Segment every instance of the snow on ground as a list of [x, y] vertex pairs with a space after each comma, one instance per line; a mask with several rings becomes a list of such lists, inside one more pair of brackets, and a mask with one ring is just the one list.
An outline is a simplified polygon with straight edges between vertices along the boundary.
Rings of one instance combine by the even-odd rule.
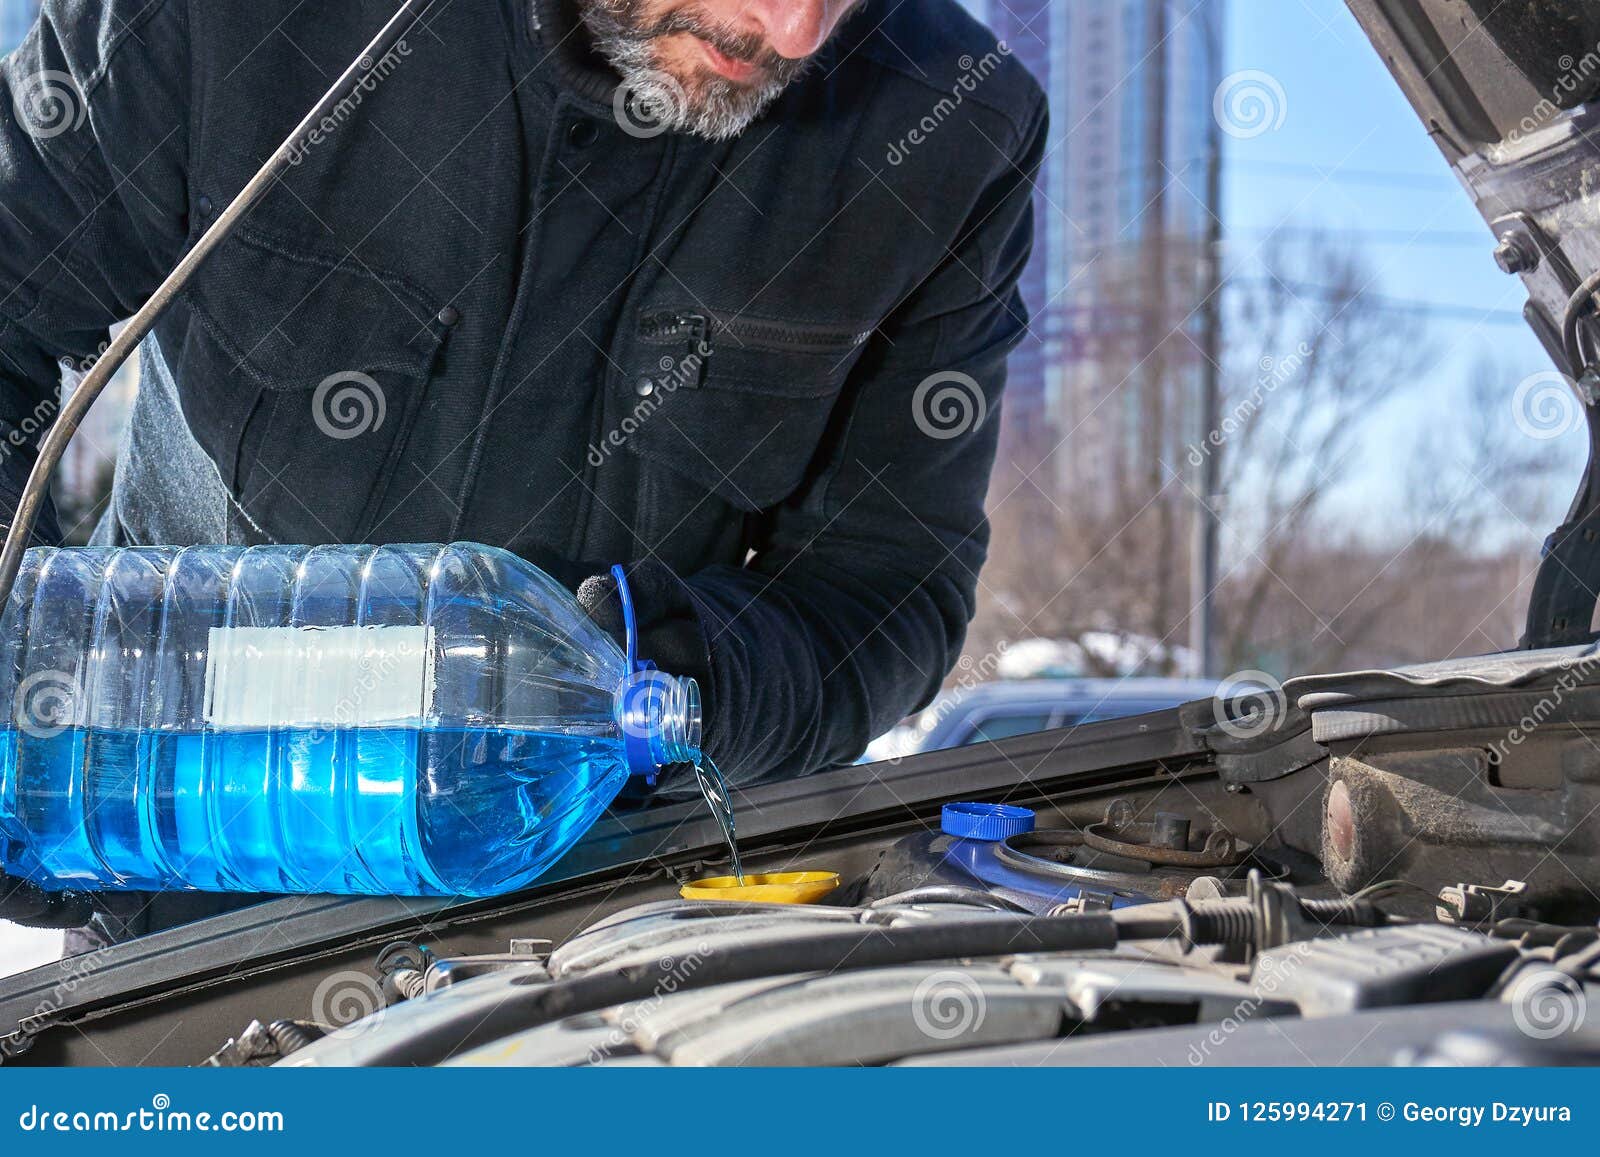
[[59, 959], [62, 951], [63, 932], [47, 931], [23, 928], [0, 920], [0, 977], [9, 976]]

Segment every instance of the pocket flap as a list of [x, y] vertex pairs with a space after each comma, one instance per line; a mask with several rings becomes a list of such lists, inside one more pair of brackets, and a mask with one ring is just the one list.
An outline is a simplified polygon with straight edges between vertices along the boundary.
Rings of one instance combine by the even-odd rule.
[[425, 380], [442, 337], [438, 306], [430, 304], [424, 293], [399, 276], [372, 270], [352, 257], [341, 260], [298, 253], [265, 234], [245, 226], [218, 252], [183, 296], [211, 337], [234, 362], [235, 366], [268, 389], [310, 389], [339, 372], [388, 372]]
[[[707, 311], [679, 311], [672, 326], [660, 324], [658, 315], [647, 314], [640, 330], [638, 373], [623, 381], [631, 452], [681, 474], [740, 510], [752, 512], [773, 508], [800, 488], [822, 444], [838, 398], [871, 333], [871, 327], [752, 319]], [[674, 357], [696, 368], [693, 374], [665, 370]], [[697, 348], [704, 352], [703, 364], [687, 362]], [[653, 382], [648, 393], [639, 388]]]

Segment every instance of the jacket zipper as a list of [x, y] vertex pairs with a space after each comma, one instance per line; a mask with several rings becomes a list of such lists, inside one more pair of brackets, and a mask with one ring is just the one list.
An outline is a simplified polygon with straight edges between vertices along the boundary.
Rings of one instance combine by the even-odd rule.
[[699, 339], [705, 336], [708, 323], [706, 316], [693, 313], [668, 311], [646, 315], [641, 318], [638, 328], [640, 338], [654, 342], [662, 342], [683, 339]]
[[742, 318], [730, 314], [712, 313], [713, 333], [726, 333], [742, 344], [761, 349], [813, 349], [828, 350], [853, 349], [865, 343], [871, 336], [872, 330], [859, 331], [830, 326], [808, 325]]
[[639, 330], [642, 338], [653, 342], [727, 334], [738, 344], [764, 350], [809, 350], [832, 351], [857, 348], [871, 338], [872, 330], [860, 331], [830, 326], [807, 325], [748, 319], [729, 314], [710, 311], [706, 313], [665, 312], [649, 315], [641, 319]]

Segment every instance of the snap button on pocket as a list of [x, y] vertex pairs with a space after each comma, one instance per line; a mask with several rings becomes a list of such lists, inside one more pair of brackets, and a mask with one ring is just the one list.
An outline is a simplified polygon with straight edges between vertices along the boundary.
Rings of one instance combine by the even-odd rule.
[[579, 149], [587, 149], [596, 143], [599, 137], [599, 128], [590, 120], [581, 120], [573, 123], [568, 130], [568, 140], [573, 147]]
[[641, 376], [634, 382], [634, 393], [641, 397], [648, 397], [655, 392], [655, 384], [653, 380], [646, 376]]

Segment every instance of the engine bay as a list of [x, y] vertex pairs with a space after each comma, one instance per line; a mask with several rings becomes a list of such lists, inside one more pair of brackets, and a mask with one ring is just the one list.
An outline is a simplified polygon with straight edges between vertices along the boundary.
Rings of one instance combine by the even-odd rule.
[[[1280, 690], [834, 772], [734, 793], [747, 871], [837, 871], [842, 884], [818, 903], [798, 905], [679, 899], [682, 886], [726, 869], [719, 827], [695, 802], [612, 814], [544, 883], [520, 895], [465, 902], [303, 897], [265, 903], [21, 975], [0, 986], [5, 1056], [16, 1063], [588, 1065], [843, 1064], [1549, 1064], [1600, 1060], [1600, 1036], [1582, 1022], [1600, 948], [1600, 880], [1594, 816], [1600, 809], [1600, 697], [1588, 680], [1597, 649], [1580, 647], [1292, 681]], [[951, 834], [945, 806], [962, 800], [1032, 812], [1029, 830]]]
[[[177, 1063], [326, 1065], [1115, 1064], [1593, 1064], [1600, 1040], [1583, 1022], [1600, 936], [1593, 819], [1600, 759], [1586, 732], [1600, 714], [1600, 697], [1584, 684], [1594, 649], [1571, 649], [1294, 681], [1277, 693], [1120, 720], [754, 790], [738, 800], [749, 870], [834, 869], [842, 886], [815, 905], [679, 900], [678, 887], [721, 869], [715, 833], [673, 808], [615, 817], [584, 846], [570, 876], [510, 905], [455, 907], [369, 928], [365, 949], [301, 953], [244, 981], [245, 968], [170, 996], [196, 1024], [228, 1026], [202, 1046], [198, 1028]], [[960, 783], [973, 795], [1033, 811], [1032, 829], [983, 840], [945, 831], [944, 809]], [[139, 1017], [131, 1006], [94, 1024], [133, 1030]], [[626, 871], [584, 871], [609, 855]], [[46, 1033], [39, 1056], [72, 1043]]]

